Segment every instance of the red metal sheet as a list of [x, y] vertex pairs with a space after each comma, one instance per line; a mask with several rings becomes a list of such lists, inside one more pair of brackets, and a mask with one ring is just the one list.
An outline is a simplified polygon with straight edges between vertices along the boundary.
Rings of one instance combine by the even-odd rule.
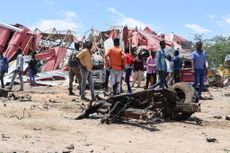
[[109, 34], [109, 38], [115, 39], [114, 38], [116, 37], [116, 33], [115, 30], [111, 30]]
[[67, 49], [62, 47], [54, 47], [56, 48], [52, 48], [48, 51], [41, 53], [38, 54], [34, 57], [38, 60], [45, 60], [45, 65], [44, 63], [43, 70], [44, 72], [51, 71], [55, 70], [61, 63], [63, 60], [65, 56]]
[[145, 31], [154, 35], [156, 35], [158, 34], [149, 27], [145, 27], [144, 31]]
[[26, 33], [30, 30], [25, 27], [23, 27], [21, 32], [15, 32], [12, 38], [9, 43], [9, 45], [19, 45], [23, 40], [26, 35]]
[[52, 57], [51, 57], [47, 59], [46, 58], [45, 65], [43, 67], [43, 71], [45, 72], [54, 70], [54, 68], [56, 57], [54, 56]]
[[16, 45], [8, 45], [7, 49], [4, 53], [4, 54], [7, 58], [9, 60], [15, 55], [16, 51], [18, 48], [18, 46]]
[[15, 32], [10, 41], [8, 45], [8, 47], [4, 53], [4, 55], [8, 58], [6, 59], [11, 60], [11, 58], [15, 55], [17, 48], [21, 47], [20, 46], [20, 44], [24, 39], [26, 35], [26, 34], [29, 30], [28, 28], [24, 27], [23, 27], [21, 32]]
[[56, 49], [52, 48], [51, 49], [45, 52], [42, 52], [35, 55], [36, 60], [44, 60], [51, 57], [55, 56], [56, 52], [55, 54], [55, 50]]
[[10, 35], [11, 30], [6, 28], [0, 27], [0, 50], [2, 51], [5, 47], [7, 41]]
[[35, 40], [35, 46], [37, 46], [40, 41], [42, 37], [42, 34], [40, 33], [36, 35]]
[[126, 25], [123, 29], [123, 35], [124, 47], [127, 48], [129, 43], [128, 38], [129, 33], [128, 28]]
[[54, 70], [60, 65], [62, 60], [64, 59], [67, 49], [62, 47], [55, 47], [56, 57], [55, 66], [54, 64], [54, 69], [52, 70]]
[[131, 44], [132, 48], [137, 47], [139, 44], [139, 37], [140, 37], [138, 32], [137, 31], [133, 31], [131, 35]]
[[28, 54], [29, 48], [33, 47], [32, 46], [33, 41], [32, 40], [33, 35], [32, 35], [28, 33], [26, 35], [20, 44], [20, 48], [23, 50], [23, 54], [26, 55]]

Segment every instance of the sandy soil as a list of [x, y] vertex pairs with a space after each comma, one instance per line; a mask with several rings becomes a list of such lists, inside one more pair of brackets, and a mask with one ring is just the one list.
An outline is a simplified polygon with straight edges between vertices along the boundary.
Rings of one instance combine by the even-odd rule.
[[[208, 153], [230, 153], [230, 121], [225, 120], [225, 116], [230, 114], [230, 88], [211, 88], [203, 95], [214, 98], [210, 100], [201, 101], [202, 111], [193, 115], [190, 120], [181, 122], [172, 121], [168, 122], [163, 122], [148, 124], [133, 122], [126, 124], [114, 124], [108, 125], [100, 124], [100, 119], [92, 119], [76, 120], [70, 119], [75, 117], [81, 112], [81, 108], [83, 104], [87, 105], [87, 103], [80, 101], [78, 96], [68, 96], [67, 91], [67, 87], [63, 86], [53, 87], [34, 87], [32, 88], [27, 86], [24, 92], [14, 92], [18, 96], [24, 96], [31, 95], [32, 101], [9, 100], [5, 98], [0, 98], [0, 152], [35, 153], [52, 153], [56, 152], [61, 153], [64, 151], [70, 151], [76, 153]], [[206, 138], [215, 138], [217, 142], [207, 142]], [[196, 119], [202, 120], [202, 125], [197, 124]], [[67, 149], [72, 144], [75, 149]], [[213, 118], [220, 115], [221, 119]], [[14, 88], [18, 88], [16, 85]]]

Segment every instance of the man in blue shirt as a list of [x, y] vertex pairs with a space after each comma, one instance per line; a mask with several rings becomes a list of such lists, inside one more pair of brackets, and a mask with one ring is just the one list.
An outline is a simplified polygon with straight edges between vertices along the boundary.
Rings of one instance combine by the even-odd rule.
[[196, 45], [196, 50], [192, 52], [192, 56], [194, 72], [194, 84], [193, 84], [196, 89], [197, 86], [199, 82], [199, 88], [198, 93], [200, 98], [202, 98], [202, 96], [201, 96], [204, 85], [204, 77], [207, 71], [206, 68], [206, 57], [204, 51], [202, 49], [202, 42], [197, 42]]
[[163, 40], [159, 42], [161, 43], [160, 44], [161, 50], [160, 49], [157, 53], [156, 62], [156, 67], [159, 77], [159, 78], [158, 82], [153, 85], [152, 88], [154, 88], [158, 86], [160, 86], [160, 88], [164, 88], [164, 86], [167, 87], [166, 80], [166, 76], [167, 70], [166, 61], [165, 57], [166, 59], [164, 48], [165, 50], [166, 44], [164, 40]]
[[3, 52], [1, 50], [0, 52], [0, 76], [1, 84], [1, 88], [2, 88], [6, 87], [4, 85], [4, 74], [8, 72], [8, 62], [7, 58], [3, 56]]
[[174, 53], [174, 56], [172, 62], [173, 60], [173, 69], [174, 81], [175, 83], [180, 82], [180, 77], [181, 63], [182, 60], [181, 59], [179, 56], [179, 52], [177, 49]]

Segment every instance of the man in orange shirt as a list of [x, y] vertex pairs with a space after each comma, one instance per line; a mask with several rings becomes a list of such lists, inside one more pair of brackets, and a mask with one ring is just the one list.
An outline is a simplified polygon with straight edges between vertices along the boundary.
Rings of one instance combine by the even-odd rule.
[[112, 92], [115, 94], [120, 94], [121, 90], [121, 82], [122, 72], [124, 68], [124, 66], [126, 62], [126, 57], [125, 53], [124, 53], [122, 48], [119, 47], [120, 43], [119, 40], [120, 42], [119, 38], [115, 38], [114, 41], [114, 47], [109, 49], [107, 53], [105, 55], [105, 62], [107, 67], [111, 67], [111, 76], [112, 88]]

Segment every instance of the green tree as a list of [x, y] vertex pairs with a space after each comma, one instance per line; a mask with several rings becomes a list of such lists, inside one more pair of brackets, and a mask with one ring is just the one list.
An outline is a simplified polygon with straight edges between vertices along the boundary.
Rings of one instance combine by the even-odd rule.
[[199, 41], [203, 42], [204, 46], [205, 47], [203, 47], [206, 52], [207, 60], [212, 67], [219, 67], [219, 65], [223, 64], [224, 60], [226, 56], [226, 55], [230, 54], [230, 36], [216, 36], [210, 39], [205, 39], [204, 40], [203, 35], [195, 35], [194, 40], [195, 42]]
[[209, 40], [205, 47], [207, 58], [210, 64], [216, 67], [218, 67], [221, 63], [222, 65], [227, 54], [230, 54], [230, 37], [219, 36], [215, 36], [215, 37]]

